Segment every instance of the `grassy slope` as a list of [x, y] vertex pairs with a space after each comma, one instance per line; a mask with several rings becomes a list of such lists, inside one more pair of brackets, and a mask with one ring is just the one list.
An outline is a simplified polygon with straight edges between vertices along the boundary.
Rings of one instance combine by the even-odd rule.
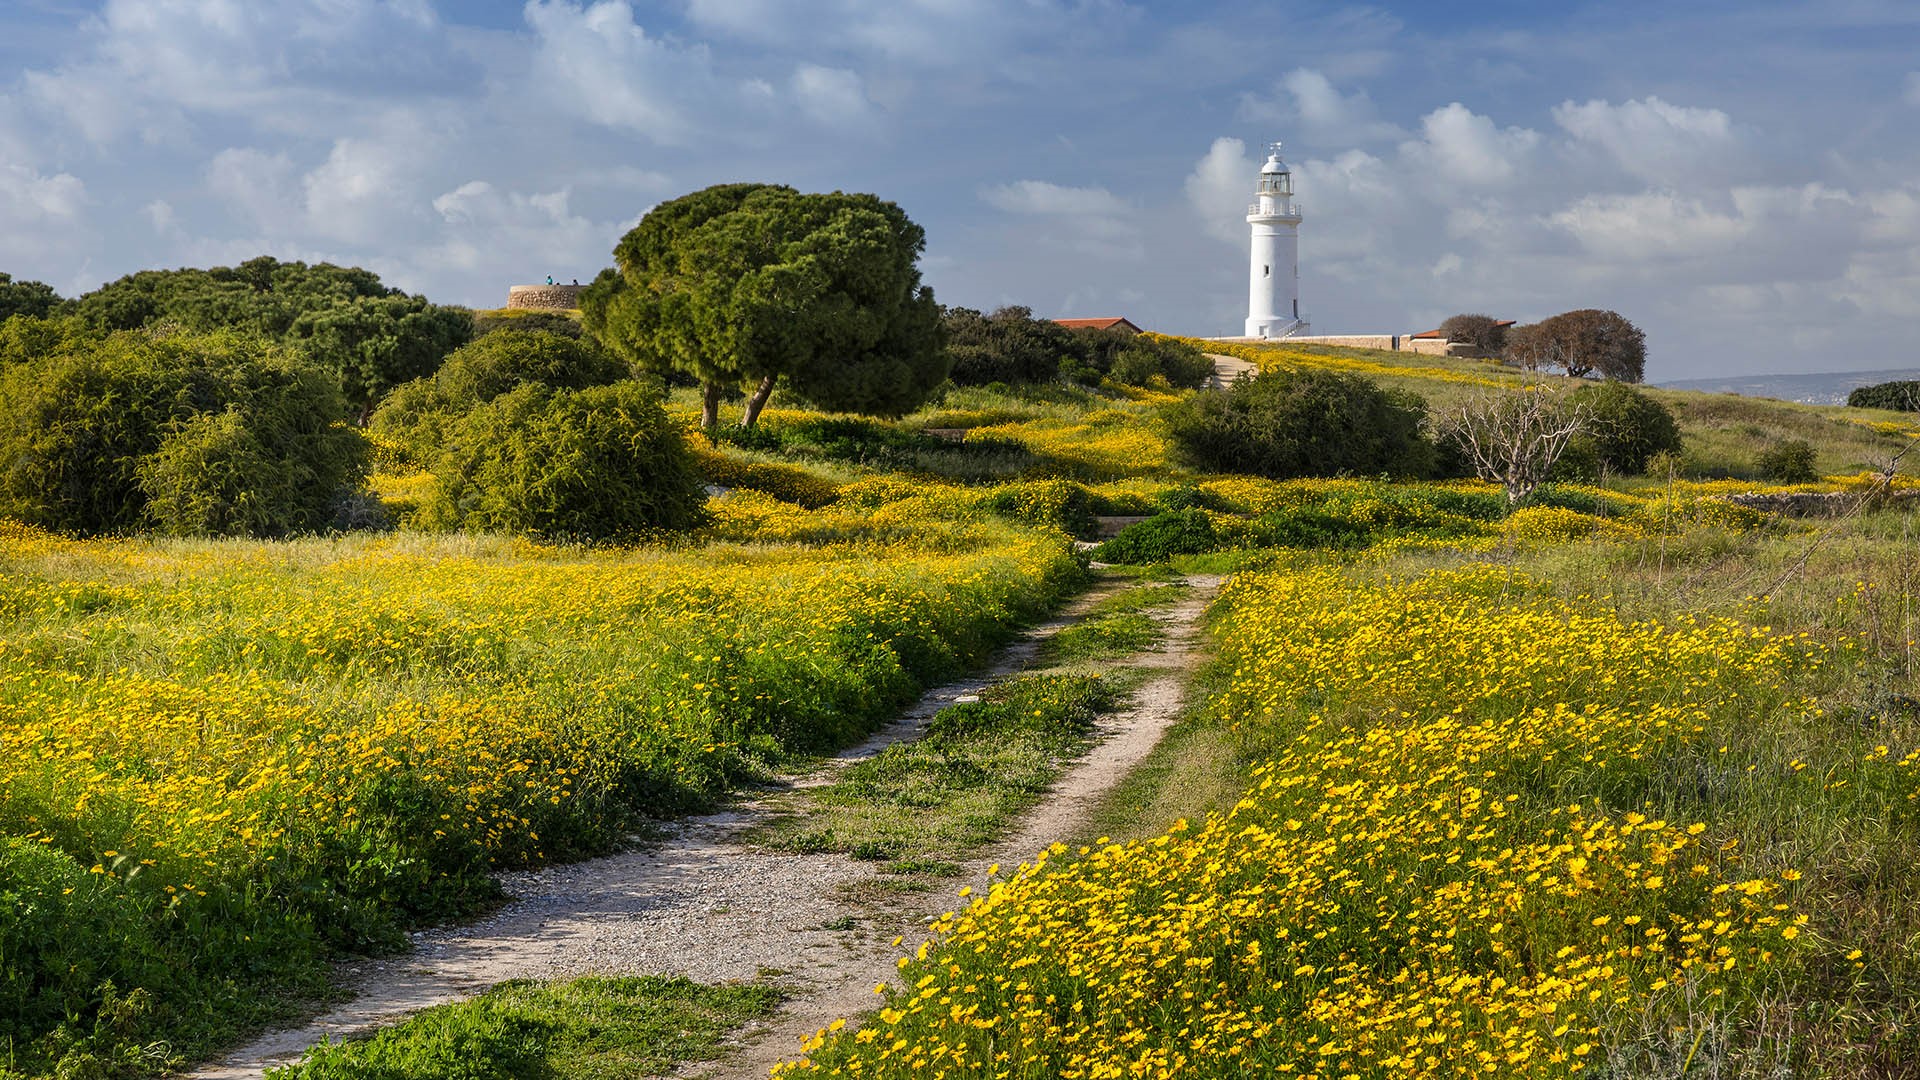
[[[1825, 474], [1855, 473], [1885, 461], [1909, 441], [1887, 428], [1920, 431], [1920, 418], [1891, 411], [1815, 405], [1685, 390], [1648, 388], [1650, 394], [1674, 412], [1686, 441], [1686, 469], [1692, 477], [1754, 477], [1753, 461], [1760, 452], [1783, 440], [1805, 439], [1817, 448], [1817, 467]], [[1487, 389], [1489, 384], [1520, 386], [1526, 379], [1512, 369], [1489, 361], [1341, 347], [1276, 345], [1262, 349], [1277, 362], [1358, 371], [1388, 387], [1416, 392], [1438, 410]], [[1920, 473], [1920, 462], [1903, 461], [1903, 472]], [[1551, 381], [1565, 381], [1559, 376], [1545, 376]]]

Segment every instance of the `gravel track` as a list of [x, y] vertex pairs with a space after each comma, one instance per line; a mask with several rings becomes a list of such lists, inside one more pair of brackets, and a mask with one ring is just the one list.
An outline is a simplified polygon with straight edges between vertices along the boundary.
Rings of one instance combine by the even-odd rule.
[[[765, 1077], [772, 1064], [797, 1055], [800, 1042], [833, 1020], [874, 1006], [873, 987], [894, 975], [898, 934], [909, 951], [925, 938], [925, 925], [953, 902], [951, 892], [889, 894], [860, 885], [879, 877], [874, 864], [836, 854], [781, 854], [745, 844], [739, 836], [767, 813], [750, 801], [738, 808], [677, 823], [657, 842], [612, 856], [499, 877], [510, 903], [477, 922], [416, 933], [411, 954], [346, 964], [342, 976], [353, 998], [300, 1027], [269, 1033], [192, 1076], [207, 1080], [252, 1080], [323, 1040], [353, 1036], [433, 1005], [464, 999], [511, 978], [566, 978], [586, 974], [679, 974], [704, 983], [775, 977], [790, 993], [775, 1015], [740, 1032], [727, 1059], [686, 1066], [686, 1076]], [[1193, 590], [1176, 605], [1154, 614], [1169, 628], [1162, 647], [1121, 664], [1153, 671], [1125, 709], [1102, 719], [1097, 745], [1066, 768], [1049, 797], [1019, 822], [1011, 836], [972, 861], [950, 887], [983, 886], [990, 863], [1016, 866], [1073, 829], [1149, 752], [1181, 711], [1199, 637], [1198, 618], [1220, 582], [1217, 578], [1192, 576]], [[918, 733], [939, 709], [1031, 664], [1041, 641], [1073, 622], [1097, 599], [1123, 586], [1117, 583], [1080, 598], [1066, 613], [1000, 652], [986, 671], [929, 691], [869, 740], [836, 756], [812, 774], [787, 780], [787, 788], [826, 783], [838, 769]]]

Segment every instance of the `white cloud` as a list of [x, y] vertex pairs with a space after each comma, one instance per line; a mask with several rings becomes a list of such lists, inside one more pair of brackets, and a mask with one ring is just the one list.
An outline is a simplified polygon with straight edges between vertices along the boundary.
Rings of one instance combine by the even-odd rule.
[[224, 149], [208, 163], [205, 173], [207, 188], [226, 205], [243, 213], [255, 229], [270, 235], [283, 235], [296, 228], [301, 210], [296, 191], [294, 163], [284, 152], [272, 153], [249, 147]]
[[431, 204], [446, 226], [443, 242], [423, 252], [420, 261], [427, 267], [473, 272], [504, 263], [519, 267], [521, 278], [533, 282], [551, 274], [562, 280], [582, 275], [582, 265], [594, 265], [611, 243], [608, 237], [617, 235], [608, 224], [591, 221], [571, 211], [569, 189], [532, 193], [500, 190], [486, 180], [472, 180], [435, 198]]
[[1041, 219], [1046, 223], [1035, 233], [1038, 239], [1052, 246], [1070, 249], [1099, 257], [1135, 260], [1145, 257], [1139, 224], [1140, 211], [1102, 187], [1069, 187], [1031, 179], [990, 187], [980, 192], [984, 202], [1006, 213]]
[[1594, 148], [1626, 173], [1655, 184], [1671, 184], [1696, 176], [1704, 178], [1744, 173], [1746, 156], [1730, 116], [1719, 109], [1675, 106], [1653, 96], [1616, 105], [1601, 99], [1579, 104], [1567, 100], [1554, 108], [1553, 118], [1576, 142]]
[[1102, 187], [1068, 187], [1047, 182], [1027, 179], [988, 188], [982, 194], [982, 198], [995, 208], [1011, 213], [1032, 215], [1094, 216], [1125, 217], [1135, 212], [1125, 202]]
[[47, 176], [20, 165], [0, 166], [0, 220], [12, 225], [56, 224], [73, 220], [78, 216], [87, 200], [85, 185], [72, 174], [63, 173]]
[[1538, 132], [1518, 127], [1498, 128], [1490, 118], [1473, 112], [1456, 101], [1422, 117], [1422, 139], [1401, 144], [1402, 155], [1416, 165], [1438, 174], [1441, 179], [1476, 186], [1497, 186], [1510, 183], [1527, 168], [1542, 139]]
[[49, 277], [28, 272], [19, 260], [24, 256], [40, 256], [74, 243], [76, 231], [84, 227], [82, 213], [90, 200], [84, 182], [67, 172], [47, 175], [21, 165], [0, 165], [0, 223], [1, 265], [7, 265], [11, 272], [24, 277]]
[[1908, 72], [1906, 77], [1903, 98], [1907, 104], [1920, 107], [1920, 71]]
[[1755, 223], [1742, 215], [1708, 209], [1700, 200], [1667, 193], [1650, 192], [1630, 195], [1585, 195], [1551, 217], [1552, 224], [1571, 233], [1589, 252], [1609, 259], [1644, 262], [1684, 257], [1725, 256], [1750, 234]]
[[529, 0], [524, 15], [537, 37], [532, 79], [557, 105], [602, 126], [628, 129], [665, 144], [679, 144], [696, 135], [698, 104], [720, 94], [708, 49], [699, 45], [680, 47], [650, 35], [634, 21], [632, 8], [623, 0], [602, 0], [584, 9], [566, 0]]
[[1243, 242], [1248, 234], [1244, 219], [1259, 166], [1246, 152], [1245, 144], [1238, 138], [1222, 137], [1215, 139], [1206, 155], [1199, 160], [1184, 182], [1184, 190], [1189, 206], [1209, 234], [1231, 243]]
[[169, 201], [156, 199], [142, 207], [142, 213], [148, 220], [157, 234], [166, 235], [174, 232], [178, 229], [175, 211]]
[[780, 0], [688, 0], [687, 17], [696, 26], [734, 38], [761, 43], [799, 45], [802, 52], [853, 50], [889, 62], [936, 68], [1004, 66], [1030, 48], [1046, 46], [1053, 52], [1069, 30], [1083, 40], [1127, 20], [1124, 5], [1106, 0], [1073, 3], [1056, 0], [821, 0], [803, 4]]
[[133, 132], [148, 141], [183, 138], [192, 113], [246, 114], [263, 126], [298, 127], [346, 101], [378, 100], [394, 92], [445, 86], [467, 71], [467, 63], [450, 50], [427, 0], [277, 0], [272, 4], [229, 0], [110, 0], [85, 25], [87, 49], [51, 70], [24, 72], [24, 85], [43, 107], [67, 118], [88, 139], [101, 145]]
[[1308, 68], [1295, 68], [1282, 78], [1280, 88], [1286, 96], [1264, 98], [1244, 94], [1238, 111], [1242, 119], [1255, 123], [1298, 125], [1306, 138], [1319, 145], [1334, 147], [1405, 138], [1405, 132], [1396, 125], [1383, 121], [1368, 94], [1362, 89], [1343, 95], [1323, 72]]
[[812, 64], [802, 64], [797, 67], [791, 82], [793, 99], [802, 112], [817, 124], [831, 128], [858, 128], [871, 119], [872, 107], [866, 95], [862, 79], [853, 71], [842, 68], [830, 68]]

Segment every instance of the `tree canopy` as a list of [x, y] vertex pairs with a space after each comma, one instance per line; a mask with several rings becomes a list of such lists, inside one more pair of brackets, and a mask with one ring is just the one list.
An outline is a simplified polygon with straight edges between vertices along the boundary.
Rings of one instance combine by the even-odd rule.
[[55, 313], [63, 302], [51, 285], [36, 281], [17, 281], [8, 273], [0, 271], [0, 323], [16, 315], [43, 318]]
[[581, 297], [587, 332], [639, 369], [689, 374], [703, 384], [703, 424], [716, 425], [719, 402], [726, 390], [751, 387], [741, 425], [751, 427], [781, 378], [792, 395], [829, 409], [888, 416], [911, 411], [947, 379], [948, 361], [941, 340], [939, 309], [916, 268], [925, 234], [897, 205], [867, 194], [804, 194], [780, 185], [728, 184], [704, 189], [656, 206], [613, 250], [617, 266], [602, 273]]
[[1612, 310], [1582, 309], [1558, 314], [1535, 324], [1515, 327], [1506, 335], [1505, 360], [1531, 371], [1558, 367], [1571, 377], [1595, 376], [1625, 382], [1641, 382], [1645, 374], [1645, 334], [1627, 319]]
[[1347, 474], [1425, 476], [1435, 468], [1434, 449], [1421, 433], [1425, 402], [1415, 394], [1386, 390], [1362, 376], [1312, 370], [1273, 370], [1240, 380], [1227, 390], [1200, 392], [1167, 407], [1162, 413], [1176, 449], [1190, 464], [1205, 470], [1254, 474], [1276, 479]]
[[88, 325], [107, 330], [126, 330], [166, 322], [196, 331], [237, 330], [288, 343], [340, 376], [346, 398], [364, 420], [385, 393], [406, 381], [431, 373], [448, 353], [466, 341], [472, 333], [472, 318], [465, 309], [441, 306], [386, 286], [373, 271], [324, 263], [283, 262], [264, 255], [232, 267], [141, 271], [121, 278], [73, 301], [74, 314]]

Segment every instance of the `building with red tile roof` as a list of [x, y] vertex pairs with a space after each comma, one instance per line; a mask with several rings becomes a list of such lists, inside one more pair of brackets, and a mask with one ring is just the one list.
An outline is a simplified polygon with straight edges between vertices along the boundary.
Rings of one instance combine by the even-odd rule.
[[1133, 334], [1141, 333], [1142, 329], [1123, 317], [1102, 317], [1100, 318], [1077, 318], [1057, 319], [1051, 320], [1067, 328], [1076, 330], [1085, 329], [1103, 330], [1121, 328]]

